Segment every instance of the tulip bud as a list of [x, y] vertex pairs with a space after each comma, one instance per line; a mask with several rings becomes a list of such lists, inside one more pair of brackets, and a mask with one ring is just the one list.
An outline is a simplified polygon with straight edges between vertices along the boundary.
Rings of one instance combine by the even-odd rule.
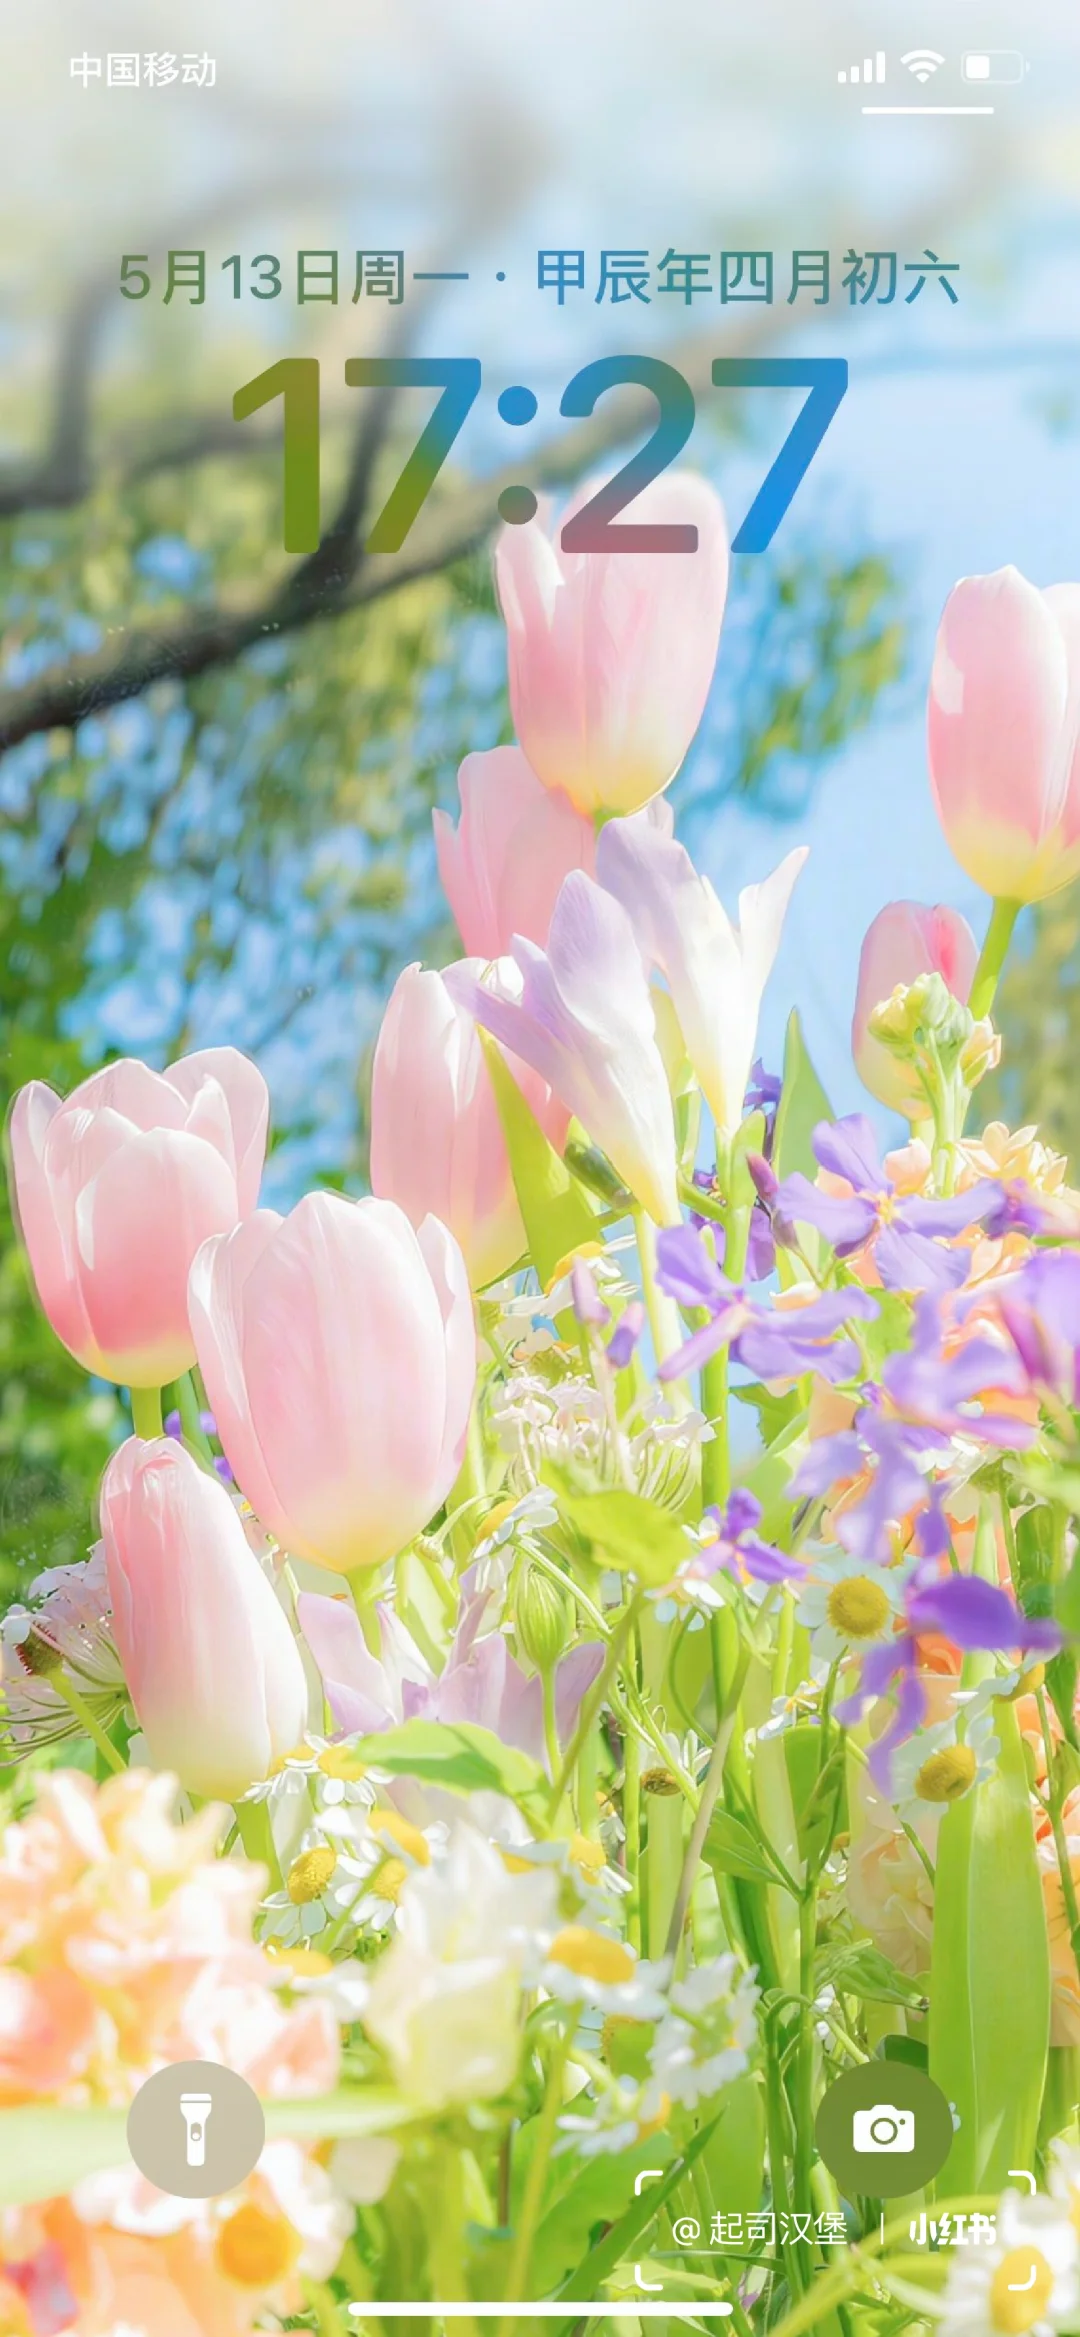
[[852, 1048], [856, 1066], [865, 1085], [879, 1100], [913, 1120], [923, 1117], [930, 1105], [916, 1060], [918, 1046], [931, 1036], [937, 1046], [961, 1044], [969, 1026], [955, 1010], [966, 1005], [977, 961], [977, 943], [963, 918], [947, 907], [896, 901], [882, 910], [872, 923], [863, 942], [852, 1030]]
[[299, 1741], [307, 1719], [308, 1690], [300, 1651], [271, 1583], [249, 1545], [234, 1501], [219, 1481], [172, 1439], [142, 1440], [132, 1437], [114, 1454], [105, 1472], [101, 1494], [101, 1524], [115, 1640], [138, 1721], [155, 1767], [173, 1770], [191, 1793], [232, 1800], [266, 1777], [272, 1764]]
[[1080, 586], [1065, 583], [1041, 592], [1011, 566], [990, 575], [963, 579], [949, 595], [939, 628], [930, 689], [928, 740], [933, 796], [949, 846], [968, 875], [995, 899], [1030, 904], [1072, 882], [1080, 870], [1080, 726], [1076, 715], [1080, 685]]
[[574, 1626], [574, 1608], [570, 1595], [526, 1558], [521, 1560], [514, 1602], [515, 1631], [519, 1649], [540, 1674], [550, 1674], [571, 1642]]

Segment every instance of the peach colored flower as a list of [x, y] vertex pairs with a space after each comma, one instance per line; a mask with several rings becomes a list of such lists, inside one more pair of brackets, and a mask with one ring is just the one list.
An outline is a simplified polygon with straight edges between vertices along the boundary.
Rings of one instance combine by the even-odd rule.
[[[38, 1779], [36, 1806], [25, 1820], [6, 1829], [0, 1848], [0, 2102], [127, 2103], [150, 2072], [177, 2059], [226, 2061], [270, 2100], [317, 2095], [334, 2087], [340, 2066], [340, 2034], [330, 2002], [314, 1993], [290, 2000], [290, 1968], [273, 1962], [252, 1940], [252, 1917], [266, 1877], [244, 1859], [215, 1856], [225, 1814], [210, 1807], [182, 1826], [174, 1820], [175, 1779], [132, 1771], [98, 1786], [81, 1773], [57, 1771]], [[247, 2183], [221, 2200], [188, 2203], [156, 2191], [131, 2164], [80, 2183], [71, 2197], [0, 2215], [0, 2330], [54, 2337], [246, 2337], [271, 2311], [284, 2318], [303, 2308], [302, 2275], [323, 2279], [335, 2268], [354, 2218], [348, 2200], [312, 2152], [289, 2140], [269, 2142]]]
[[[933, 1887], [925, 1868], [894, 1812], [860, 1773], [853, 1798], [853, 1823], [847, 1873], [847, 1899], [852, 1913], [877, 1945], [905, 1973], [913, 1977], [929, 1968], [933, 1921]], [[931, 1854], [941, 1813], [928, 1807], [918, 1818], [919, 1829]]]

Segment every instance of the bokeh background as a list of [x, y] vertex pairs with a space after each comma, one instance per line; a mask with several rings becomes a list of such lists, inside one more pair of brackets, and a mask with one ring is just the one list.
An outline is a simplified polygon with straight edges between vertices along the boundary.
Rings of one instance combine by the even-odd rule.
[[[434, 876], [429, 809], [453, 802], [461, 755], [509, 736], [502, 641], [489, 578], [496, 495], [510, 478], [560, 493], [637, 442], [645, 400], [608, 401], [590, 426], [559, 420], [561, 388], [588, 359], [628, 348], [671, 357], [700, 391], [690, 459], [716, 478], [737, 526], [792, 416], [782, 397], [724, 400], [707, 385], [716, 354], [845, 354], [851, 391], [768, 555], [737, 560], [711, 707], [673, 794], [680, 830], [729, 903], [800, 835], [811, 843], [765, 1015], [762, 1052], [775, 1067], [793, 998], [835, 1107], [862, 1103], [847, 1032], [861, 936], [877, 907], [894, 896], [953, 900], [981, 930], [987, 912], [944, 850], [926, 786], [923, 711], [934, 626], [956, 576], [1013, 561], [1040, 584], [1080, 575], [1080, 27], [1071, 0], [755, 0], [544, 0], [227, 0], [38, 0], [0, 26], [4, 161], [0, 177], [0, 1071], [5, 1095], [33, 1075], [65, 1087], [116, 1052], [161, 1062], [193, 1046], [230, 1040], [257, 1053], [272, 1086], [276, 1133], [267, 1194], [282, 1206], [314, 1179], [364, 1189], [367, 1069], [382, 998], [402, 963], [455, 951]], [[97, 1467], [123, 1426], [121, 1398], [87, 1384], [38, 1320], [8, 1217], [0, 1223], [0, 1588], [86, 1550]], [[1068, 893], [1026, 920], [1002, 1002], [1008, 1057], [992, 1103], [1072, 1146], [1079, 1139], [1080, 911]], [[390, 349], [482, 357], [486, 390], [401, 554], [365, 560], [362, 539], [419, 428], [420, 406], [345, 392], [344, 359]], [[323, 361], [325, 542], [309, 562], [282, 554], [277, 414], [234, 425], [232, 391], [289, 352]], [[776, 250], [775, 306], [596, 305], [596, 258], [602, 248]], [[867, 120], [837, 68], [884, 46], [896, 100], [920, 95], [897, 58], [927, 43], [947, 58], [927, 95], [959, 103], [964, 48], [1018, 48], [1031, 68], [990, 119]], [[231, 300], [228, 256], [301, 247], [346, 255], [339, 306]], [[851, 246], [916, 258], [926, 245], [961, 265], [956, 309], [931, 282], [917, 304], [850, 308], [837, 264]], [[149, 50], [213, 55], [215, 86], [124, 90], [71, 76], [72, 57]], [[407, 268], [467, 268], [469, 282], [352, 305], [348, 253], [404, 248]], [[590, 288], [561, 307], [535, 284], [538, 246], [587, 249]], [[834, 253], [832, 304], [788, 306], [786, 257], [795, 245]], [[207, 249], [207, 302], [161, 301], [167, 247]], [[494, 398], [512, 380], [535, 387], [540, 412], [509, 448]], [[127, 303], [117, 289], [121, 252], [152, 254], [152, 297]]]

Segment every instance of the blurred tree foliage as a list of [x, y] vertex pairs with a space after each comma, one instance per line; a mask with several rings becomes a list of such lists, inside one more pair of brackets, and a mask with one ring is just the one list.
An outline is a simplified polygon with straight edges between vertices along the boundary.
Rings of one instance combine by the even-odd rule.
[[1036, 1123], [1048, 1143], [1067, 1154], [1075, 1172], [1080, 1159], [1080, 1086], [1076, 1074], [1080, 1049], [1080, 893], [1074, 884], [1025, 912], [1015, 938], [994, 1009], [994, 1019], [1002, 1033], [1002, 1060], [998, 1071], [978, 1094], [986, 1103], [985, 1117], [999, 1116], [1015, 1127]]
[[[189, 1046], [230, 1041], [258, 1054], [275, 1094], [275, 1138], [267, 1197], [286, 1206], [306, 1181], [363, 1182], [365, 1150], [359, 1075], [389, 980], [410, 957], [447, 957], [455, 946], [434, 880], [429, 813], [433, 801], [453, 802], [453, 773], [464, 752], [509, 736], [504, 657], [486, 553], [473, 554], [355, 609], [262, 642], [196, 680], [163, 682], [110, 712], [26, 740], [0, 761], [0, 993], [3, 1101], [34, 1076], [66, 1090], [96, 1064], [129, 1050], [161, 1063]], [[154, 625], [226, 599], [236, 581], [276, 567], [278, 459], [261, 454], [104, 482], [71, 510], [27, 512], [0, 531], [0, 672], [9, 688], [101, 642], [113, 629]], [[903, 666], [898, 581], [886, 563], [815, 542], [812, 551], [738, 565], [715, 703], [678, 789], [690, 826], [740, 791], [789, 812], [804, 798], [817, 764], [865, 720]], [[37, 1315], [8, 1214], [0, 1221], [0, 1594], [38, 1568], [81, 1556], [90, 1537], [95, 1477], [126, 1416], [116, 1391], [89, 1386]]]

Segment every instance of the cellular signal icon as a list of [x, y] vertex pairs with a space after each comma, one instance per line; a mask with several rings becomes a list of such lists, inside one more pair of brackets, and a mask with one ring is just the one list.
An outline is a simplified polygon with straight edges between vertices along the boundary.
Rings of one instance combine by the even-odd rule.
[[837, 74], [838, 84], [861, 84], [884, 83], [886, 76], [886, 57], [884, 52], [877, 52], [873, 58], [868, 57], [846, 69], [840, 69]]
[[921, 84], [925, 84], [945, 62], [944, 55], [929, 48], [919, 48], [906, 53], [901, 57], [901, 62]]

